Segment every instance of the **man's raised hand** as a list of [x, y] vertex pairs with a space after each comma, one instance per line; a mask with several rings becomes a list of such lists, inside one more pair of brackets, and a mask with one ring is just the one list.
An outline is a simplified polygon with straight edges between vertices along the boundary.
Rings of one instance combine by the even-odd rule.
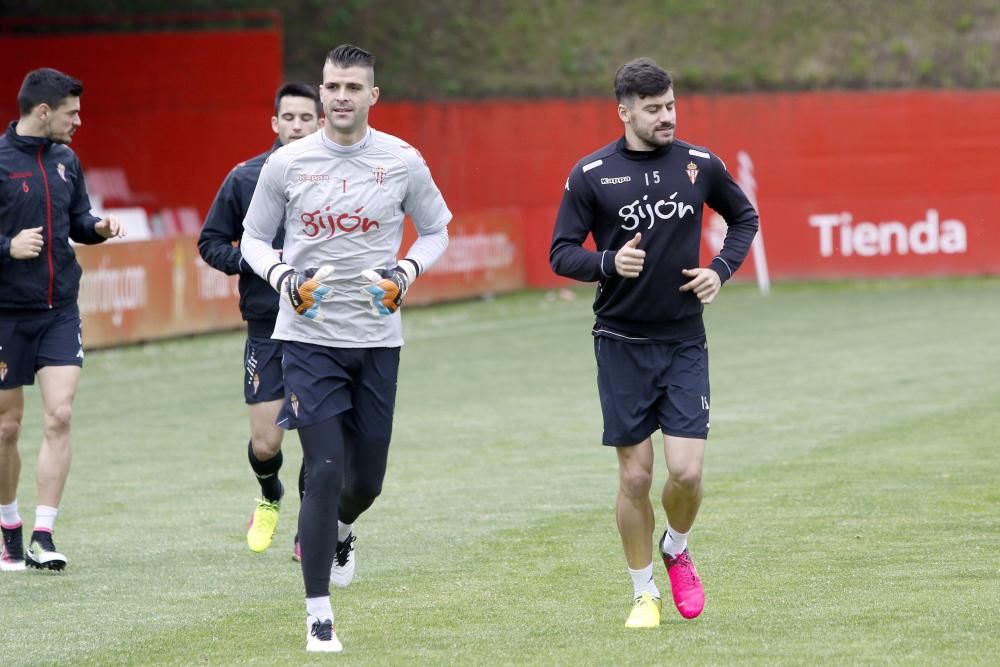
[[638, 245], [641, 239], [641, 233], [636, 233], [636, 235], [621, 248], [615, 255], [615, 268], [619, 275], [626, 278], [635, 278], [639, 276], [643, 268], [646, 251], [638, 249]]

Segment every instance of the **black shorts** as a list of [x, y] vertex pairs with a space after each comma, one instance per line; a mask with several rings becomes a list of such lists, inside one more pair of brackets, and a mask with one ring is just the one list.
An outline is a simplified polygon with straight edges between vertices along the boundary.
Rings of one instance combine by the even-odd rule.
[[74, 304], [55, 311], [43, 311], [36, 317], [22, 317], [18, 319], [0, 319], [0, 391], [34, 384], [34, 378], [38, 369], [50, 366], [83, 366], [83, 356], [81, 320], [78, 306]]
[[268, 338], [248, 336], [245, 346], [244, 359], [244, 391], [245, 401], [248, 405], [284, 399], [284, 389], [282, 367], [282, 356], [283, 342]]
[[667, 435], [690, 438], [706, 439], [708, 435], [710, 398], [707, 343], [704, 337], [674, 343], [629, 343], [599, 335], [594, 341], [597, 364], [597, 380], [604, 421], [603, 444], [611, 446], [631, 446], [643, 441], [659, 428]]
[[345, 428], [365, 440], [388, 442], [391, 435], [401, 348], [334, 348], [318, 345], [284, 340], [283, 366], [286, 398], [278, 417], [277, 425], [288, 430], [316, 424], [343, 413]]

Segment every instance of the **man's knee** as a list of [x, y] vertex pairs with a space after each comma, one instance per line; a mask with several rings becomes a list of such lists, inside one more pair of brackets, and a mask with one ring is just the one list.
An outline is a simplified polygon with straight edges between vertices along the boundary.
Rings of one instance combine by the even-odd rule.
[[274, 458], [281, 450], [283, 432], [279, 428], [276, 433], [272, 431], [259, 430], [251, 434], [252, 445], [254, 454], [259, 460], [264, 461]]
[[13, 446], [17, 444], [21, 428], [21, 413], [8, 413], [0, 416], [0, 446]]
[[72, 418], [72, 405], [69, 401], [60, 403], [45, 412], [45, 427], [47, 432], [62, 433], [69, 432]]
[[648, 498], [652, 483], [652, 471], [648, 470], [641, 466], [630, 466], [619, 471], [620, 486], [623, 493], [630, 498]]
[[671, 482], [680, 487], [690, 490], [695, 490], [700, 487], [702, 480], [702, 467], [695, 463], [680, 466], [675, 470], [671, 470], [669, 474]]

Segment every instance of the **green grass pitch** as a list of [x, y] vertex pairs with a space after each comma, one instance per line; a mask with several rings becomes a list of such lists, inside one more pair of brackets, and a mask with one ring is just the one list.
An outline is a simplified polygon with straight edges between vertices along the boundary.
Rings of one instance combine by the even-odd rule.
[[[0, 665], [275, 665], [279, 664], [436, 665], [788, 664], [995, 664], [1000, 642], [1000, 278], [778, 285], [764, 298], [749, 285], [730, 285], [707, 311], [713, 386], [713, 428], [706, 461], [706, 496], [690, 545], [708, 592], [705, 613], [686, 622], [666, 603], [663, 626], [650, 632], [624, 629], [631, 590], [614, 523], [615, 458], [602, 446], [590, 326], [590, 289], [575, 291], [573, 300], [540, 291], [408, 311], [393, 443], [384, 494], [358, 523], [358, 580], [332, 596], [344, 654], [311, 660], [304, 651], [304, 608], [299, 567], [289, 559], [299, 501], [287, 495], [274, 547], [263, 555], [249, 553], [243, 533], [258, 490], [246, 461], [247, 425], [240, 392], [242, 335], [233, 333], [89, 353], [75, 409], [74, 462], [56, 530], [57, 545], [70, 559], [65, 573], [0, 573]], [[34, 519], [34, 463], [40, 438], [38, 389], [27, 393], [20, 502], [26, 525]], [[284, 481], [292, 489], [301, 455], [296, 436], [286, 438]], [[665, 475], [658, 453], [654, 498]], [[668, 580], [659, 566], [656, 581], [666, 593]]]

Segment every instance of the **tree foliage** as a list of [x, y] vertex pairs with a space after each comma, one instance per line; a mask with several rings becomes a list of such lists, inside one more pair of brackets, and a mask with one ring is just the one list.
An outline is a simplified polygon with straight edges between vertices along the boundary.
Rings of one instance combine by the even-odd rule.
[[[614, 4], [597, 0], [400, 0], [396, 2], [302, 0], [280, 7], [287, 78], [317, 82], [325, 54], [336, 44], [352, 42], [376, 54], [378, 84], [394, 99], [581, 96], [607, 95], [617, 66], [639, 55], [651, 56], [673, 72], [678, 86], [688, 91], [730, 92], [843, 88], [857, 89], [931, 87], [987, 88], [1000, 86], [1000, 6], [993, 0], [824, 0], [805, 4], [775, 0], [620, 0]], [[81, 0], [59, 4], [50, 0], [23, 0], [16, 6], [5, 5], [0, 16], [38, 16], [37, 30], [44, 29], [46, 16], [119, 15], [276, 8], [272, 3], [255, 0]]]

